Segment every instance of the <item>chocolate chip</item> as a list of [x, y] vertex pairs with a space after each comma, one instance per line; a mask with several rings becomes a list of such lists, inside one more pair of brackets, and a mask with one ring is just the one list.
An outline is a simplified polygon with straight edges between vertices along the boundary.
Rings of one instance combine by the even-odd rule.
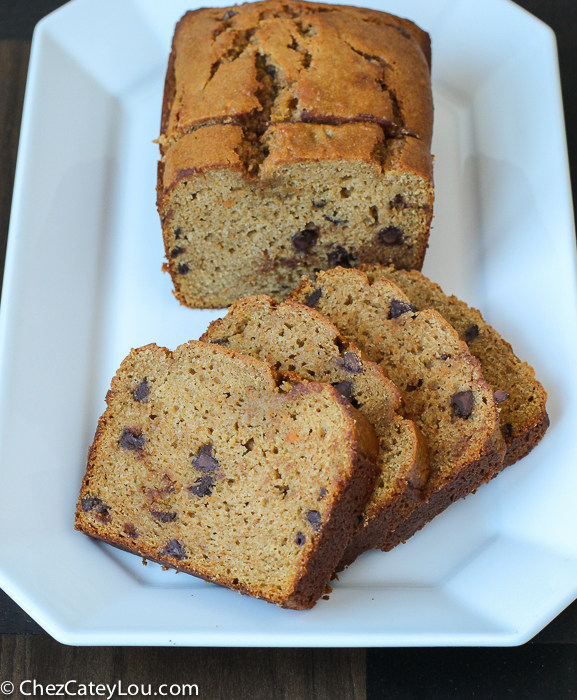
[[215, 344], [221, 346], [227, 346], [229, 342], [229, 339], [225, 338], [223, 339], [215, 339], [208, 341], [212, 344]]
[[311, 308], [315, 308], [322, 295], [322, 289], [318, 288], [311, 293], [307, 296], [304, 302], [306, 306]]
[[350, 267], [349, 255], [345, 248], [339, 245], [337, 248], [329, 253], [327, 257], [328, 265], [333, 268], [339, 266], [346, 268]]
[[126, 523], [123, 528], [124, 533], [130, 537], [132, 538], [136, 538], [140, 535], [132, 523]]
[[215, 485], [215, 483], [211, 475], [206, 475], [197, 480], [189, 489], [195, 496], [201, 497], [210, 496]]
[[334, 383], [333, 385], [342, 396], [348, 399], [352, 396], [352, 383], [349, 381], [341, 381], [343, 382]]
[[342, 219], [338, 219], [333, 216], [323, 215], [323, 218], [328, 221], [336, 225], [340, 225], [349, 224], [348, 220]]
[[[394, 199], [390, 201], [390, 207], [398, 211], [404, 210], [404, 209], [408, 208], [408, 204], [406, 202], [402, 194], [397, 194]], [[393, 228], [395, 227], [390, 227]]]
[[400, 228], [393, 226], [389, 226], [380, 230], [377, 235], [378, 242], [384, 245], [396, 245], [402, 243], [403, 237], [403, 232]]
[[183, 275], [188, 273], [190, 270], [189, 266], [185, 263], [180, 263], [178, 266], [178, 272]]
[[93, 497], [89, 497], [81, 499], [81, 506], [83, 511], [86, 512], [91, 510], [97, 506], [102, 504], [101, 498]]
[[458, 392], [451, 396], [450, 404], [454, 409], [456, 416], [462, 418], [468, 418], [471, 414], [473, 410], [474, 400], [474, 396], [471, 390]]
[[181, 247], [176, 247], [171, 250], [170, 256], [173, 259], [185, 252], [185, 249]]
[[222, 21], [228, 21], [238, 14], [239, 13], [231, 9], [225, 12], [222, 18]]
[[183, 559], [186, 557], [186, 553], [184, 547], [178, 540], [174, 539], [169, 541], [166, 547], [160, 552], [161, 556], [168, 556], [173, 557], [177, 559]]
[[502, 432], [505, 438], [512, 438], [513, 436], [514, 431], [513, 427], [511, 423], [509, 423], [502, 426]]
[[120, 446], [127, 450], [142, 451], [143, 448], [146, 441], [146, 437], [141, 431], [130, 428], [125, 428], [119, 440]]
[[318, 230], [312, 229], [304, 229], [304, 230], [292, 236], [291, 241], [294, 248], [298, 251], [308, 254], [313, 246], [317, 243], [318, 237]]
[[274, 78], [276, 77], [277, 71], [275, 66], [271, 65], [266, 65], [264, 69], [267, 74]]
[[508, 392], [507, 392], [503, 390], [498, 390], [494, 392], [494, 402], [498, 404], [504, 402], [508, 397]]
[[102, 500], [96, 497], [89, 497], [81, 500], [81, 506], [84, 512], [95, 510], [97, 517], [107, 522], [110, 518], [109, 508], [102, 502]]
[[464, 334], [464, 338], [467, 343], [471, 342], [477, 338], [479, 334], [479, 328], [477, 324], [472, 324], [466, 329]]
[[418, 310], [415, 306], [409, 303], [393, 299], [390, 305], [389, 315], [389, 319], [393, 319], [397, 318], [403, 314], [409, 312], [417, 312]]
[[360, 374], [363, 370], [362, 365], [358, 357], [353, 353], [345, 352], [343, 358], [339, 357], [335, 359], [335, 363], [340, 366], [347, 371], [353, 374]]
[[321, 501], [326, 495], [327, 494], [327, 490], [323, 487], [320, 489], [319, 496], [317, 499], [317, 501]]
[[307, 519], [311, 525], [314, 531], [316, 531], [320, 528], [321, 522], [321, 514], [317, 511], [309, 510], [306, 514]]
[[446, 353], [442, 353], [439, 358], [440, 360], [445, 361], [447, 358], [448, 360], [448, 355]]
[[145, 377], [138, 386], [133, 395], [135, 401], [144, 403], [148, 401], [150, 391], [148, 383]]
[[312, 203], [314, 208], [316, 209], [320, 209], [325, 207], [327, 203], [325, 200], [318, 201], [318, 202], [313, 200]]
[[303, 546], [306, 540], [306, 538], [303, 533], [299, 531], [296, 536], [295, 541], [295, 542], [299, 547]]
[[181, 228], [176, 228], [173, 233], [175, 238], [177, 240], [181, 238], [181, 232], [182, 234]]
[[205, 444], [200, 449], [197, 456], [192, 461], [192, 466], [196, 469], [202, 472], [212, 472], [220, 470], [220, 466], [218, 462], [212, 454], [212, 444]]
[[163, 523], [171, 522], [175, 520], [177, 516], [177, 514], [173, 512], [167, 512], [152, 510], [150, 512], [153, 518]]

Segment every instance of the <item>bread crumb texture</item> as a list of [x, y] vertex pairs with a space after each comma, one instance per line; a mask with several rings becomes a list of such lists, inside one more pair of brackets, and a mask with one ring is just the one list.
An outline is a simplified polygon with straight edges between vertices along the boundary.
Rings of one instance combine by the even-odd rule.
[[314, 300], [316, 309], [326, 316], [373, 361], [379, 363], [401, 393], [409, 414], [427, 439], [430, 472], [425, 499], [416, 505], [407, 520], [388, 536], [384, 549], [390, 549], [405, 540], [454, 501], [468, 494], [493, 477], [502, 469], [505, 446], [499, 427], [499, 415], [492, 389], [482, 376], [480, 364], [450, 324], [434, 309], [419, 310], [401, 289], [384, 276], [367, 276], [362, 270], [337, 269], [319, 273], [315, 281], [305, 280], [291, 296], [296, 300]]
[[427, 452], [423, 436], [413, 421], [404, 417], [400, 393], [376, 363], [371, 362], [355, 344], [345, 339], [334, 325], [314, 309], [293, 301], [279, 304], [267, 296], [253, 296], [241, 300], [232, 305], [226, 317], [213, 322], [200, 340], [212, 342], [269, 362], [279, 371], [296, 373], [307, 380], [330, 383], [373, 425], [379, 445], [377, 463], [379, 474], [375, 487], [364, 509], [363, 518], [350, 544], [359, 552], [382, 546], [388, 534], [410, 511], [426, 486], [429, 474]]
[[268, 0], [229, 8], [200, 9], [186, 13], [176, 27], [165, 86], [160, 142], [157, 194], [169, 270], [178, 300], [191, 307], [220, 307], [256, 292], [282, 299], [303, 275], [314, 270], [376, 262], [420, 270], [426, 250], [433, 205], [432, 165], [430, 151], [433, 112], [430, 76], [430, 44], [428, 35], [411, 22], [376, 10], [294, 1]]
[[107, 396], [107, 409], [99, 421], [77, 507], [75, 528], [141, 556], [278, 604], [298, 609], [311, 607], [321, 595], [352, 534], [375, 479], [376, 438], [368, 422], [351, 409], [335, 388], [318, 383], [285, 382], [268, 364], [214, 345], [193, 341], [172, 351], [152, 345], [132, 351], [118, 370]]

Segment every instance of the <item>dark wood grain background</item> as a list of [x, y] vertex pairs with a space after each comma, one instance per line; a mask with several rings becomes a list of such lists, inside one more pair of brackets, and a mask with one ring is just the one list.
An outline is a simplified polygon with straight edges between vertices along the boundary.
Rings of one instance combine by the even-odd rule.
[[[11, 680], [17, 687], [22, 680], [35, 679], [44, 685], [74, 679], [79, 682], [110, 683], [122, 680], [123, 684], [198, 683], [199, 697], [212, 700], [385, 700], [510, 700], [577, 699], [577, 603], [573, 604], [529, 644], [513, 649], [277, 649], [72, 648], [56, 643], [0, 590], [0, 681]], [[0, 276], [3, 270], [21, 114], [32, 31], [37, 21], [64, 2], [57, 0], [0, 0]], [[551, 26], [557, 34], [571, 174], [577, 173], [577, 0], [519, 0], [519, 4]], [[9, 698], [24, 698], [17, 689]], [[539, 85], [535, 85], [535, 100], [540, 99]]]

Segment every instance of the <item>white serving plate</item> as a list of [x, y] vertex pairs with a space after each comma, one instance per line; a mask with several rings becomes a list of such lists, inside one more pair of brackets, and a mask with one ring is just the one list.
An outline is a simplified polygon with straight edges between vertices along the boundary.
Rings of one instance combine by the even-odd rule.
[[164, 74], [174, 23], [192, 4], [185, 0], [76, 0], [44, 19], [35, 30], [26, 93], [0, 317], [0, 585], [53, 636], [64, 643], [95, 645], [354, 646], [463, 645], [514, 645], [528, 640], [577, 596], [576, 422], [577, 380], [574, 357], [577, 336], [574, 230], [555, 43], [551, 30], [507, 0], [362, 0], [362, 4], [410, 17], [432, 34], [436, 116], [434, 144], [437, 203], [425, 273], [478, 308], [535, 369], [549, 393], [550, 431], [531, 455], [467, 499], [456, 504], [407, 543], [388, 554], [369, 552], [339, 578], [330, 599], [305, 612], [287, 611], [175, 572], [167, 572], [73, 531], [73, 514], [87, 452], [112, 374], [130, 349], [150, 342], [173, 346], [198, 336], [218, 313], [185, 309], [172, 298], [170, 278], [160, 272], [163, 255], [159, 221], [155, 210], [156, 146]]

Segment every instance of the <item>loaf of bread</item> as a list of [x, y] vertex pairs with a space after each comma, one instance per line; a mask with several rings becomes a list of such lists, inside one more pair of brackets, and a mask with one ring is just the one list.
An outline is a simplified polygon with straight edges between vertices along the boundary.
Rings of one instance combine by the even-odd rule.
[[161, 127], [157, 201], [162, 224], [168, 269], [173, 279], [175, 296], [188, 307], [223, 307], [244, 296], [261, 292], [281, 300], [306, 272], [373, 262], [420, 269], [427, 245], [433, 202], [431, 153], [432, 109], [430, 74], [430, 44], [428, 35], [410, 21], [373, 10], [292, 0], [268, 0], [226, 8], [200, 9], [186, 13], [176, 27], [166, 78]]
[[398, 389], [386, 377], [380, 366], [367, 360], [358, 348], [342, 336], [334, 325], [316, 311], [302, 304], [291, 301], [280, 304], [265, 296], [243, 298], [231, 306], [226, 317], [213, 322], [201, 340], [218, 344], [268, 362], [281, 371], [296, 373], [310, 381], [328, 382], [338, 389], [372, 424], [379, 442], [379, 455], [377, 461], [379, 476], [372, 495], [364, 509], [363, 519], [349, 546], [358, 552], [380, 547], [384, 544], [390, 531], [405, 519], [422, 497], [429, 476], [428, 461], [424, 439], [416, 425], [399, 414], [400, 396]]
[[76, 512], [76, 528], [85, 533], [152, 560], [286, 607], [300, 609], [312, 607], [326, 586], [356, 526], [375, 479], [378, 446], [372, 426], [333, 387], [316, 382], [305, 385], [285, 383], [269, 364], [213, 345], [193, 341], [172, 351], [152, 345], [131, 352], [119, 368], [107, 397], [107, 408], [100, 420], [90, 453]]
[[[493, 477], [502, 469], [505, 446], [499, 427], [498, 411], [491, 388], [483, 378], [478, 360], [472, 356], [453, 328], [436, 310], [418, 311], [401, 289], [385, 278], [371, 281], [362, 270], [338, 269], [318, 273], [316, 281], [305, 280], [293, 294], [294, 298], [311, 304], [334, 323], [346, 337], [357, 343], [370, 359], [381, 364], [385, 372], [400, 390], [408, 410], [427, 440], [431, 472], [426, 488], [426, 499], [415, 506], [411, 514], [390, 533], [382, 548], [388, 550], [407, 539], [455, 500], [465, 496]], [[360, 553], [349, 547], [343, 562], [348, 565]]]
[[511, 465], [529, 453], [541, 439], [550, 425], [546, 409], [547, 394], [535, 375], [533, 368], [516, 356], [511, 346], [489, 325], [484, 321], [480, 312], [453, 296], [447, 296], [438, 285], [417, 271], [395, 270], [391, 267], [386, 268], [379, 265], [369, 265], [361, 267], [371, 280], [386, 278], [394, 282], [419, 310], [435, 309], [455, 328], [461, 340], [466, 342], [472, 355], [479, 359], [484, 377], [492, 388], [499, 403], [501, 433], [508, 447], [503, 466]]

